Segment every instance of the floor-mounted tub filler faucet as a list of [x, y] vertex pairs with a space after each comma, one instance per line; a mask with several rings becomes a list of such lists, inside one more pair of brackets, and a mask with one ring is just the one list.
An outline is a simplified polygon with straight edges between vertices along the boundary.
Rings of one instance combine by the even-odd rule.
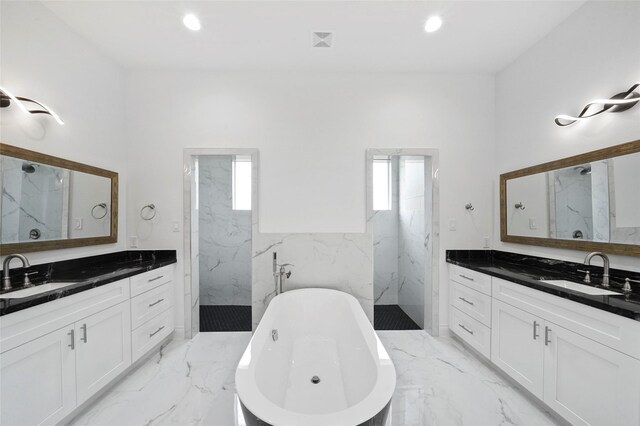
[[[273, 274], [274, 278], [275, 288], [276, 295], [283, 293], [284, 283], [285, 279], [289, 279], [292, 274], [291, 270], [287, 272], [285, 268], [287, 266], [294, 266], [287, 263], [279, 265], [277, 262], [277, 253], [273, 251]], [[278, 266], [280, 267], [278, 270]]]
[[609, 267], [610, 263], [607, 255], [601, 252], [592, 252], [587, 255], [584, 261], [584, 265], [590, 265], [590, 260], [595, 256], [600, 256], [603, 260], [603, 265], [604, 269], [603, 274], [602, 287], [609, 288]]
[[[10, 254], [4, 259], [3, 266], [3, 281], [2, 290], [8, 290], [12, 289], [10, 276], [9, 274], [10, 270], [10, 263], [12, 259], [16, 258], [22, 261], [22, 264], [24, 268], [30, 267], [30, 263], [24, 255], [18, 254]], [[25, 273], [25, 286], [27, 286], [31, 283], [28, 281], [28, 277]]]

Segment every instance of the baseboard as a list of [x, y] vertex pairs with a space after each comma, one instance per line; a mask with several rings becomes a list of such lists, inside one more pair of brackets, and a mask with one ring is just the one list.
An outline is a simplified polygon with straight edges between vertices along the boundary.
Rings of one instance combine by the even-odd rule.
[[450, 331], [448, 324], [443, 324], [445, 325], [440, 325], [439, 330], [439, 337], [444, 337], [448, 338], [451, 336]]

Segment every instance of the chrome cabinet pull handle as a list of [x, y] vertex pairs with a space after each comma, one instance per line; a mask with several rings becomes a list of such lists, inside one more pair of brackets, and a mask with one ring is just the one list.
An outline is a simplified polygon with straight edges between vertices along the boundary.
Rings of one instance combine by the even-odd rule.
[[152, 307], [160, 303], [166, 299], [162, 298], [153, 303], [149, 304], [149, 307]]
[[549, 327], [545, 326], [545, 346], [548, 346], [551, 342], [549, 335], [550, 335], [551, 330]]
[[462, 297], [459, 297], [459, 299], [468, 304], [472, 306], [476, 305], [472, 302]]
[[165, 328], [165, 326], [161, 326], [159, 329], [154, 332], [150, 333], [149, 337], [152, 337], [158, 333]]
[[471, 281], [475, 281], [474, 278], [472, 278], [462, 274], [458, 275], [463, 278]]
[[471, 334], [472, 335], [474, 335], [474, 332], [471, 330], [467, 328], [462, 324], [458, 324], [459, 326], [467, 332]]
[[533, 325], [533, 339], [536, 340], [539, 336], [538, 332], [537, 331], [539, 325], [536, 320], [535, 322], [534, 320]]
[[75, 348], [75, 331], [76, 330], [72, 329], [67, 334], [71, 337], [70, 344], [67, 346], [70, 347], [73, 351]]
[[87, 343], [87, 325], [85, 322], [81, 327], [81, 328], [83, 331], [83, 337], [80, 339], [85, 343]]
[[163, 275], [156, 277], [148, 280], [148, 282], [152, 282], [160, 279], [163, 278]]

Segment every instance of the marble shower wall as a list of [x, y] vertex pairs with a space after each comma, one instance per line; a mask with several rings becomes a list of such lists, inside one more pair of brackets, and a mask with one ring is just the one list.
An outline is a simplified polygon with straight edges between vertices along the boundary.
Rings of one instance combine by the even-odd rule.
[[37, 229], [41, 234], [39, 240], [56, 240], [66, 238], [68, 233], [69, 172], [63, 169], [34, 163], [34, 173], [27, 173], [22, 170], [23, 160], [10, 157], [2, 156], [2, 199], [1, 203], [2, 219], [2, 225], [1, 242], [6, 243], [12, 243], [30, 241], [29, 234], [32, 229]]
[[199, 180], [198, 189], [199, 198], [198, 233], [199, 267], [199, 289], [200, 305], [251, 305], [251, 211], [232, 210], [232, 156], [202, 156], [199, 158], [198, 173]]
[[555, 237], [563, 239], [574, 239], [574, 232], [581, 232], [584, 240], [593, 240], [593, 235], [592, 188], [591, 175], [587, 174], [581, 175], [578, 171], [573, 168], [554, 171], [555, 215]]
[[593, 229], [593, 241], [600, 242], [610, 242], [610, 222], [609, 218], [610, 212], [610, 208], [608, 174], [608, 160], [591, 162], [592, 173], [591, 171], [592, 195], [591, 203], [592, 205]]
[[398, 234], [399, 225], [398, 200], [398, 156], [393, 156], [391, 162], [392, 210], [375, 210], [373, 218], [373, 245], [374, 267], [374, 304], [379, 305], [398, 305], [398, 251], [399, 247]]
[[312, 287], [334, 288], [351, 294], [359, 301], [369, 320], [373, 322], [373, 299], [372, 236], [367, 233], [333, 233], [311, 234], [300, 233], [288, 234], [266, 234], [255, 232], [253, 239], [253, 267], [252, 319], [254, 330], [262, 316], [266, 308], [275, 295], [275, 285], [272, 266], [272, 253], [277, 252], [278, 264], [290, 263], [286, 270], [291, 270], [292, 274], [285, 284], [284, 290]]
[[424, 319], [425, 263], [427, 256], [426, 250], [428, 241], [425, 226], [425, 166], [424, 157], [409, 157], [401, 156], [399, 162], [399, 269], [398, 304], [420, 327], [424, 328]]

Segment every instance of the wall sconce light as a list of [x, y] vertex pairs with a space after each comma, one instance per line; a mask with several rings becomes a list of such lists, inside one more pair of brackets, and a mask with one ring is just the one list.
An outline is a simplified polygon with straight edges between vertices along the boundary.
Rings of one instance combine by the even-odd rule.
[[[64, 123], [60, 117], [51, 109], [40, 102], [29, 98], [23, 97], [15, 96], [5, 88], [0, 86], [0, 108], [5, 108], [10, 106], [13, 101], [22, 111], [28, 114], [46, 114], [52, 116], [60, 125], [64, 125]], [[40, 108], [30, 109], [25, 106], [25, 103], [30, 104], [34, 104]]]
[[[640, 86], [640, 83], [635, 83], [630, 89], [625, 92], [619, 93], [613, 96], [609, 99], [597, 99], [590, 102], [585, 106], [579, 115], [575, 117], [568, 115], [559, 115], [555, 117], [555, 123], [559, 126], [564, 127], [572, 124], [579, 120], [590, 118], [605, 112], [620, 112], [628, 110], [637, 104], [640, 100], [640, 93], [633, 91]], [[601, 109], [591, 113], [587, 113], [593, 107]]]
[[514, 208], [522, 210], [526, 210], [524, 209], [526, 208], [522, 202], [519, 202], [514, 205]]
[[474, 209], [474, 208], [471, 203], [467, 203], [465, 206], [465, 209], [469, 211], [473, 211]]

